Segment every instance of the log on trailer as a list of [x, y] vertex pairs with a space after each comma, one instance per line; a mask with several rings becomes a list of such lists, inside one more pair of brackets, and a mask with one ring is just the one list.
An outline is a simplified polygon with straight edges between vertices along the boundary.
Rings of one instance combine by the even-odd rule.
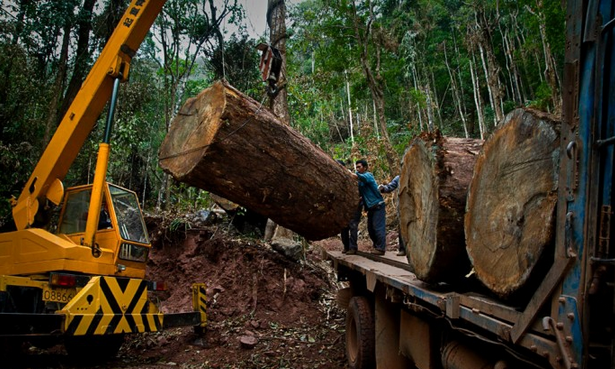
[[336, 235], [348, 224], [359, 201], [357, 183], [349, 172], [308, 140], [288, 126], [281, 124], [277, 118], [260, 103], [237, 90], [225, 81], [218, 81], [184, 104], [173, 121], [159, 152], [159, 163], [163, 170], [171, 175], [178, 181], [209, 191], [270, 218], [280, 225], [290, 229], [310, 240], [317, 240]]
[[559, 150], [559, 123], [547, 114], [524, 109], [516, 109], [507, 115], [499, 127], [486, 141], [478, 158], [468, 193], [467, 208], [465, 220], [466, 247], [478, 279], [495, 294], [504, 299], [513, 299], [522, 295], [522, 287], [526, 284], [532, 285], [532, 280], [542, 278], [548, 269], [539, 265], [550, 262], [551, 253], [547, 251], [554, 245], [554, 235], [555, 209], [557, 197]]
[[413, 140], [404, 155], [400, 178], [399, 197], [400, 228], [403, 239], [407, 246], [407, 255], [410, 266], [419, 279], [429, 282], [452, 281], [469, 272], [470, 266], [465, 249], [463, 230], [463, 221], [467, 191], [475, 161], [482, 145], [483, 140], [446, 137], [437, 132], [422, 134]]

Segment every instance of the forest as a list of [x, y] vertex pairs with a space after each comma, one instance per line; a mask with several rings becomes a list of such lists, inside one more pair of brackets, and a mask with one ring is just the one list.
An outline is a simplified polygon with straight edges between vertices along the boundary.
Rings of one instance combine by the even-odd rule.
[[[212, 201], [209, 193], [176, 182], [158, 166], [158, 149], [181, 105], [217, 80], [225, 79], [234, 87], [261, 102], [268, 96], [259, 72], [259, 43], [270, 43], [281, 50], [286, 64], [279, 84], [287, 96], [288, 123], [333, 158], [348, 161], [366, 157], [377, 179], [386, 180], [399, 173], [399, 162], [410, 140], [421, 132], [438, 130], [447, 136], [485, 139], [509, 111], [522, 105], [560, 115], [565, 42], [565, 12], [560, 1], [521, 0], [305, 0], [292, 4], [276, 1], [283, 6], [284, 33], [272, 41], [268, 34], [255, 36], [249, 33], [247, 13], [236, 0], [168, 0], [131, 63], [129, 82], [121, 84], [111, 141], [112, 146], [107, 180], [135, 191], [145, 211], [205, 209]], [[0, 2], [0, 228], [12, 226], [10, 198], [18, 196], [58, 125], [127, 6], [126, 0], [17, 0]], [[64, 180], [65, 187], [92, 182], [98, 145], [104, 133], [105, 110]], [[262, 12], [267, 14], [267, 5], [263, 1]]]

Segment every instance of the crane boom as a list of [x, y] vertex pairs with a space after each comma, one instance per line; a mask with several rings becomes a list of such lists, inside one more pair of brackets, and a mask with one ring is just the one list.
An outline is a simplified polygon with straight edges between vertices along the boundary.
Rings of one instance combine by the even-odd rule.
[[13, 208], [13, 217], [18, 230], [31, 227], [40, 207], [48, 200], [56, 204], [60, 204], [64, 191], [62, 182], [112, 93], [113, 83], [115, 78], [127, 79], [131, 60], [167, 0], [132, 0], [122, 19], [104, 48], [62, 120], [16, 202]]

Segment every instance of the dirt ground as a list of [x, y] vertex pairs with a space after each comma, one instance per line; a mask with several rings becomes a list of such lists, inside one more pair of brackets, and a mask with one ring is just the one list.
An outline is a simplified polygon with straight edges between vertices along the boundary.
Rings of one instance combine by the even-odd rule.
[[[177, 328], [158, 333], [128, 336], [116, 358], [103, 364], [80, 366], [72, 362], [60, 345], [47, 350], [31, 347], [12, 366], [18, 368], [170, 368], [288, 368], [299, 369], [316, 368], [341, 369], [347, 367], [344, 348], [345, 312], [336, 305], [335, 294], [340, 285], [329, 262], [325, 260], [325, 250], [342, 250], [341, 240], [337, 237], [311, 243], [306, 247], [304, 260], [293, 261], [279, 254], [259, 238], [240, 235], [228, 224], [222, 223], [203, 226], [181, 222], [180, 227], [149, 219], [148, 224], [153, 245], [148, 266], [148, 279], [166, 282], [168, 290], [159, 295], [163, 312], [182, 312], [191, 310], [190, 284], [197, 282], [206, 282], [208, 298], [208, 326], [203, 336], [198, 336], [189, 328]], [[397, 232], [390, 232], [388, 237], [389, 250], [397, 250]], [[360, 236], [360, 250], [370, 250], [370, 241], [364, 236]], [[240, 340], [256, 342], [253, 347], [246, 347]]]

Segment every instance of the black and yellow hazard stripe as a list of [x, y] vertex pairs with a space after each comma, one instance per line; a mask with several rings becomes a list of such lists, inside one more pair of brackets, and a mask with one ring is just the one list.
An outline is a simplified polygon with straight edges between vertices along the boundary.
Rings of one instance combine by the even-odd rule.
[[59, 312], [66, 316], [64, 328], [66, 333], [72, 335], [96, 335], [141, 332], [152, 332], [161, 330], [163, 325], [163, 314], [159, 312], [155, 304], [151, 303], [147, 296], [147, 282], [140, 279], [135, 279], [108, 277], [95, 277]]
[[203, 283], [196, 283], [192, 285], [193, 303], [193, 310], [200, 313], [200, 322], [199, 327], [205, 327], [207, 322], [206, 314], [207, 310], [207, 304], [206, 285]]

